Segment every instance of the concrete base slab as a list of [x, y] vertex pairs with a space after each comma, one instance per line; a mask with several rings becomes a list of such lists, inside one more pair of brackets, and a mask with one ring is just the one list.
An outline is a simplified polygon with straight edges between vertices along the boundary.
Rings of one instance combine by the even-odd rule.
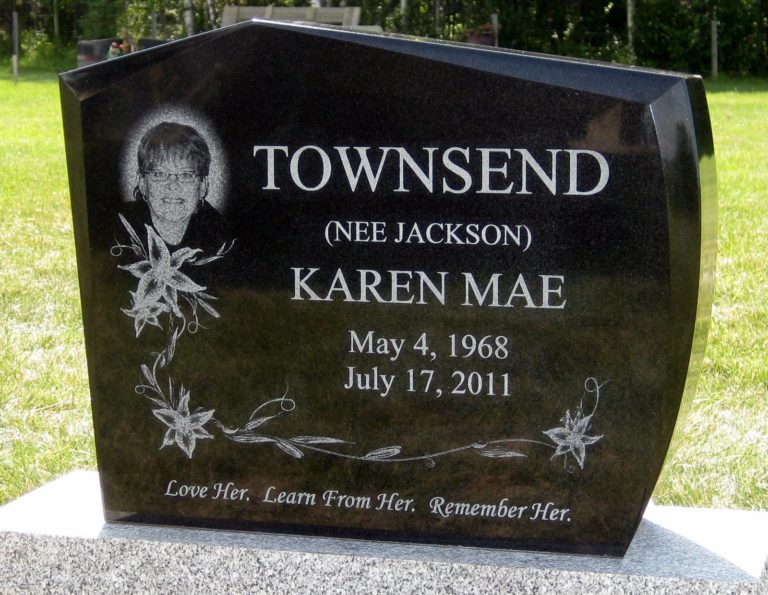
[[443, 546], [386, 543], [340, 539], [104, 523], [98, 479], [96, 472], [73, 472], [0, 508], [0, 592], [89, 592], [96, 591], [141, 592], [209, 592], [352, 593], [356, 592], [439, 593], [562, 593], [768, 593], [768, 512], [701, 509], [650, 506], [624, 559], [619, 559]]

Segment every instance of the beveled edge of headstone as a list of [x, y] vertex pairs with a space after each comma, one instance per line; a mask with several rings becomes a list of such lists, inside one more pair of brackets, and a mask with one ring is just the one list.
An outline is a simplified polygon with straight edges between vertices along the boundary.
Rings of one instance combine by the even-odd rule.
[[[308, 23], [253, 19], [122, 56], [117, 58], [61, 73], [60, 78], [77, 92], [82, 99], [111, 78], [199, 47], [227, 36], [240, 34], [248, 30], [278, 30], [292, 34], [317, 36], [451, 64], [550, 85], [592, 92], [623, 99], [648, 103], [663, 94], [673, 85], [682, 80], [701, 78], [696, 75], [584, 59], [550, 55], [505, 48], [494, 48], [451, 41], [431, 39], [392, 33], [374, 33], [345, 29], [337, 26]], [[607, 77], [621, 77], [620, 85]]]

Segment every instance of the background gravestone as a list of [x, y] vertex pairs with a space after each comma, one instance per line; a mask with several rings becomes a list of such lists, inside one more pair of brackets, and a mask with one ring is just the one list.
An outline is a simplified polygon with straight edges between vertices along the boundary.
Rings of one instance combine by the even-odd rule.
[[703, 86], [699, 78], [530, 55], [287, 24], [249, 22], [62, 75], [62, 97], [99, 467], [107, 519], [621, 555], [631, 540], [663, 463], [681, 401], [692, 396], [711, 303], [715, 229], [714, 158]]

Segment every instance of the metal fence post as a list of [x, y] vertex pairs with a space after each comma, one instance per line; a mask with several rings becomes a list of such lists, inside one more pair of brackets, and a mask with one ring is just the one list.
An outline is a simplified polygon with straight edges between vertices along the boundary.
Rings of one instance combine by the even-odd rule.
[[12, 63], [14, 83], [18, 83], [18, 73], [19, 51], [19, 39], [18, 16], [18, 12], [13, 10], [12, 17], [12, 25], [13, 47]]
[[718, 23], [715, 13], [714, 17], [711, 21], [711, 78], [715, 80], [718, 76]]

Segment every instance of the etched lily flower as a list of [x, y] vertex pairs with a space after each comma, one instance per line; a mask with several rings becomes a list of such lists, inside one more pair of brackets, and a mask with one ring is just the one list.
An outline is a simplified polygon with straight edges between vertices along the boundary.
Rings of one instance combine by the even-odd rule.
[[131, 309], [121, 308], [122, 312], [134, 319], [134, 324], [137, 339], [145, 325], [148, 324], [162, 328], [157, 317], [164, 312], [169, 312], [170, 308], [167, 304], [160, 302], [147, 303], [139, 301], [135, 292], [130, 292], [132, 299], [133, 305]]
[[179, 403], [177, 409], [157, 409], [152, 411], [154, 415], [169, 427], [164, 437], [161, 448], [175, 444], [191, 459], [198, 439], [210, 439], [214, 437], [203, 427], [212, 417], [215, 410], [203, 411], [199, 410], [195, 413], [190, 414], [189, 407], [190, 393], [182, 388]]
[[178, 269], [202, 250], [184, 247], [171, 254], [165, 243], [152, 227], [147, 224], [148, 246], [148, 259], [129, 265], [121, 265], [120, 268], [128, 271], [140, 280], [134, 298], [134, 309], [140, 309], [156, 303], [162, 298], [177, 316], [181, 317], [178, 305], [178, 291], [194, 293], [207, 289], [197, 284]]
[[604, 436], [586, 436], [591, 422], [592, 414], [584, 416], [580, 406], [572, 418], [569, 409], [561, 420], [565, 424], [561, 427], [553, 428], [543, 432], [558, 446], [552, 458], [570, 453], [574, 456], [580, 468], [583, 470], [586, 452], [584, 446], [598, 442]]

